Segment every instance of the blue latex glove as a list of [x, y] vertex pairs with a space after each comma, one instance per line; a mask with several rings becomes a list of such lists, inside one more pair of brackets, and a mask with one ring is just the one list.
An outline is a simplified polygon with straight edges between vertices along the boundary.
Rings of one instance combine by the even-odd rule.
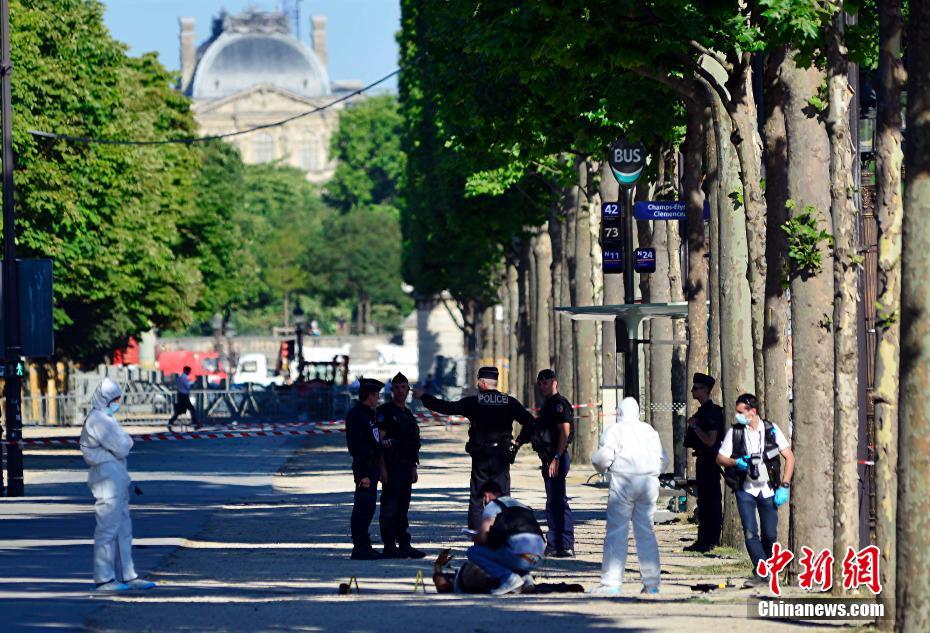
[[777, 507], [788, 503], [790, 495], [790, 490], [783, 487], [781, 487], [776, 490], [774, 497], [774, 502]]
[[741, 457], [736, 460], [736, 466], [740, 471], [745, 472], [749, 471], [750, 461], [750, 455], [745, 456]]

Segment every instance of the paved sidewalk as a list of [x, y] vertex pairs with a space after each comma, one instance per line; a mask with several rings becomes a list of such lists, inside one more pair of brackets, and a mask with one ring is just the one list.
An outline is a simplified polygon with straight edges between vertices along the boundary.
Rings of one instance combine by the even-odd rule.
[[[93, 498], [86, 485], [87, 469], [76, 446], [26, 448], [26, 498], [0, 498], [0, 631], [81, 630], [85, 617], [108, 600], [94, 594], [91, 571], [94, 522]], [[272, 477], [300, 445], [302, 438], [273, 438], [137, 443], [130, 457], [130, 473], [145, 493], [132, 499], [132, 516], [134, 524], [134, 559], [138, 571], [143, 574], [160, 566], [165, 558], [202, 529], [213, 513], [233, 501], [247, 500], [258, 504], [265, 495], [277, 497], [272, 488]], [[81, 428], [26, 428], [27, 437], [77, 435]], [[165, 430], [161, 427], [126, 427], [132, 434]]]
[[[663, 584], [660, 596], [640, 596], [635, 549], [632, 544], [623, 598], [603, 598], [574, 594], [508, 597], [437, 595], [431, 584], [432, 560], [442, 547], [452, 547], [460, 560], [467, 543], [461, 536], [467, 502], [468, 460], [463, 451], [465, 432], [462, 427], [424, 429], [424, 453], [411, 511], [411, 529], [416, 546], [429, 552], [426, 560], [351, 561], [348, 528], [353, 486], [342, 436], [309, 437], [273, 478], [273, 489], [253, 499], [216, 506], [202, 528], [162, 560], [152, 578], [161, 584], [154, 591], [105, 599], [86, 621], [94, 631], [378, 631], [398, 629], [406, 633], [418, 631], [529, 631], [605, 629], [628, 631], [751, 631], [759, 633], [800, 629], [802, 625], [747, 619], [747, 600], [753, 593], [736, 588], [697, 594], [689, 586], [699, 582], [740, 580], [748, 574], [748, 563], [737, 557], [692, 556], [682, 553], [680, 548], [693, 540], [695, 527], [679, 523], [659, 526]], [[570, 489], [576, 519], [577, 559], [547, 560], [535, 575], [538, 580], [577, 582], [589, 587], [598, 584], [607, 490], [583, 485], [591, 470], [582, 463], [571, 476]], [[545, 503], [536, 458], [525, 448], [513, 472], [513, 494], [539, 510]], [[362, 591], [360, 595], [337, 596], [337, 586], [355, 575]], [[427, 593], [413, 593], [417, 571], [423, 572]], [[371, 533], [377, 534], [377, 517]]]

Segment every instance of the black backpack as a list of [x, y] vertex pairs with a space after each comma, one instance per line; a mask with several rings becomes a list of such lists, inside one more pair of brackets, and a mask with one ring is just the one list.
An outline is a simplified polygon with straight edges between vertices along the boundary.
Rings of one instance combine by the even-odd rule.
[[518, 534], [535, 534], [542, 537], [542, 531], [531, 509], [523, 506], [508, 506], [496, 499], [491, 503], [496, 503], [501, 507], [501, 511], [496, 517], [488, 533], [487, 544], [491, 549], [497, 549], [506, 544], [509, 537]]

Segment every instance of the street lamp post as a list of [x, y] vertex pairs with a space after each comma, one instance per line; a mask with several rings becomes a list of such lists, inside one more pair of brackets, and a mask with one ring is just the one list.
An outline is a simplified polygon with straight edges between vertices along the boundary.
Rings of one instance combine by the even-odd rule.
[[2, 125], [2, 198], [3, 240], [2, 297], [5, 334], [5, 379], [4, 394], [5, 398], [4, 417], [6, 429], [6, 439], [12, 443], [7, 445], [7, 467], [8, 471], [7, 496], [19, 497], [24, 495], [23, 458], [20, 442], [22, 430], [21, 401], [21, 378], [16, 370], [22, 351], [20, 333], [20, 312], [15, 237], [14, 184], [14, 169], [13, 165], [11, 87], [12, 65], [10, 47], [9, 0], [0, 0], [0, 82], [0, 93]]
[[298, 301], [293, 311], [297, 341], [298, 378], [298, 382], [303, 382], [304, 378], [304, 366], [303, 343], [303, 325], [305, 320], [305, 316], [304, 312], [300, 306]]
[[237, 365], [237, 360], [234, 346], [234, 342], [236, 333], [234, 325], [230, 322], [227, 326], [225, 331], [227, 356], [227, 364], [225, 368], [228, 378], [231, 381], [233, 373]]
[[223, 353], [222, 339], [223, 319], [221, 313], [215, 313], [211, 320], [211, 325], [214, 337], [214, 350], [217, 354], [218, 362]]

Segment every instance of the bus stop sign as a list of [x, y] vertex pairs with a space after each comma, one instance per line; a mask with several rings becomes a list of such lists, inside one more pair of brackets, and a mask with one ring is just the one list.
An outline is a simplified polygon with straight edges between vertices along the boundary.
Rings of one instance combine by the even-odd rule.
[[608, 149], [608, 162], [615, 177], [622, 187], [633, 187], [639, 179], [646, 164], [647, 155], [645, 146], [640, 142], [630, 143], [624, 138], [611, 144]]

